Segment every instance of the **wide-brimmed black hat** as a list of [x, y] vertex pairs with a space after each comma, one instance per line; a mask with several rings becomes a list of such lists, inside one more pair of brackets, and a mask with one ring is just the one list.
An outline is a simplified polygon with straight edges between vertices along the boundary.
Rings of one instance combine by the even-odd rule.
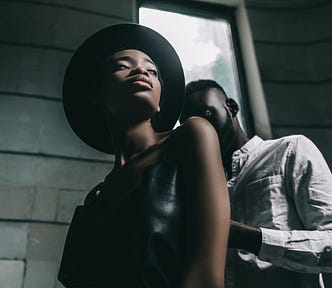
[[184, 78], [182, 66], [179, 58], [176, 52], [169, 42], [160, 34], [149, 28], [138, 24], [127, 23], [114, 25], [103, 29], [94, 34], [85, 41], [78, 49], [73, 56], [67, 68], [64, 79], [63, 88], [63, 102], [65, 113], [70, 124], [75, 133], [88, 145], [98, 150], [108, 153], [114, 153], [111, 134], [106, 124], [101, 105], [97, 104], [93, 100], [97, 93], [102, 77], [103, 66], [108, 57], [117, 51], [128, 49], [134, 49], [142, 51], [150, 57], [157, 65], [161, 74], [163, 85], [163, 89], [161, 103], [161, 110], [156, 116], [152, 124], [154, 129], [158, 132], [164, 132], [173, 128], [179, 116], [182, 107], [184, 91]]

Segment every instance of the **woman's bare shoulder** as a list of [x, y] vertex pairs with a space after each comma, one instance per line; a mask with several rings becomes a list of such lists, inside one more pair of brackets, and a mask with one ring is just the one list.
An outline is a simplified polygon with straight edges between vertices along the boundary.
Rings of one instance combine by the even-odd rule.
[[219, 145], [217, 133], [213, 126], [205, 119], [200, 117], [189, 117], [183, 124], [173, 131], [170, 141], [172, 149], [179, 153], [184, 154], [191, 153], [195, 153], [215, 147]]
[[[210, 140], [208, 139], [216, 139], [217, 135], [216, 131], [212, 125], [206, 119], [199, 117], [189, 117], [178, 129], [176, 137], [180, 138], [185, 144], [189, 144], [189, 143], [193, 144], [198, 143], [196, 144], [203, 143]], [[195, 140], [195, 143], [191, 142]]]

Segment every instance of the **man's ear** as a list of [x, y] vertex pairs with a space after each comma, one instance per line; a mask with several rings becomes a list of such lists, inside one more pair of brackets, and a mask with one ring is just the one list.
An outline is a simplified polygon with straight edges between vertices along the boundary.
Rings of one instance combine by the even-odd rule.
[[239, 110], [239, 106], [237, 102], [233, 99], [231, 98], [227, 98], [225, 101], [226, 104], [230, 111], [232, 115], [232, 117], [236, 117], [237, 114]]

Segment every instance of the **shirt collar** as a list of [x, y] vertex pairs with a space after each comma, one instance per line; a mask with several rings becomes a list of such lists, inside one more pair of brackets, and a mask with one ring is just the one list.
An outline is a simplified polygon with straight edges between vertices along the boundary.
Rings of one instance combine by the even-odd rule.
[[234, 152], [232, 158], [232, 162], [231, 166], [232, 172], [232, 179], [236, 178], [239, 173], [247, 160], [249, 156], [263, 141], [259, 136], [254, 136], [239, 149]]
[[239, 157], [239, 156], [249, 154], [255, 150], [257, 146], [258, 146], [264, 141], [259, 136], [255, 135], [239, 149], [234, 152], [233, 155], [233, 159]]

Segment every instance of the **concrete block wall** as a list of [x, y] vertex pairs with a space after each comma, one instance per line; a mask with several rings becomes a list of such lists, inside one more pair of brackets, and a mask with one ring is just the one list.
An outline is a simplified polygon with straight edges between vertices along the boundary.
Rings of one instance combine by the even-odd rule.
[[113, 166], [113, 156], [98, 152], [81, 142], [69, 127], [62, 109], [61, 96], [62, 80], [66, 66], [73, 52], [83, 40], [94, 32], [106, 26], [121, 22], [131, 22], [136, 13], [135, 0], [95, 0], [33, 0], [0, 0], [0, 165], [0, 288], [50, 288], [61, 287], [56, 278], [60, 258], [67, 229], [75, 207], [81, 203], [89, 190], [106, 176]]
[[270, 118], [273, 137], [279, 137], [292, 134], [302, 134], [308, 137], [318, 146], [332, 170], [332, 91], [332, 17], [332, 2], [328, 0], [318, 0], [314, 1], [308, 0], [246, 0], [247, 9], [255, 46], [256, 53]]

